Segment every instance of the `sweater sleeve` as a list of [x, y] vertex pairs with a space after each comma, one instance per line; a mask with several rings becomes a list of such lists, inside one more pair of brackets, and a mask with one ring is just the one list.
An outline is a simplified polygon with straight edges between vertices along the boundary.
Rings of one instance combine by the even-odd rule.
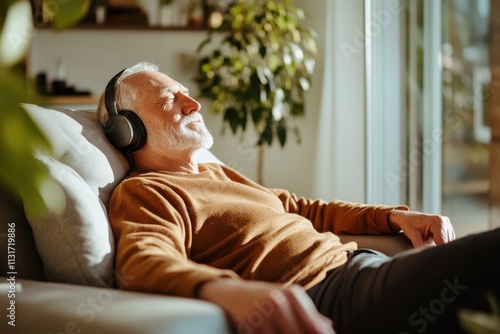
[[408, 207], [403, 205], [399, 206], [369, 205], [337, 200], [329, 202], [321, 200], [314, 200], [296, 196], [283, 189], [271, 189], [281, 200], [286, 211], [300, 215], [310, 220], [317, 231], [324, 232], [328, 231], [337, 234], [392, 234], [400, 232], [391, 229], [388, 220], [389, 215], [394, 209], [404, 210], [408, 210]]
[[115, 266], [118, 277], [118, 286], [123, 289], [146, 292], [159, 293], [185, 297], [196, 297], [197, 289], [202, 283], [224, 277], [232, 277], [239, 280], [238, 274], [228, 270], [220, 270], [206, 265], [195, 263], [189, 259], [189, 250], [191, 245], [192, 233], [189, 218], [189, 210], [186, 205], [173, 195], [166, 197], [153, 187], [130, 180], [126, 180], [116, 188], [111, 201], [109, 213], [110, 222], [116, 241], [116, 255]]

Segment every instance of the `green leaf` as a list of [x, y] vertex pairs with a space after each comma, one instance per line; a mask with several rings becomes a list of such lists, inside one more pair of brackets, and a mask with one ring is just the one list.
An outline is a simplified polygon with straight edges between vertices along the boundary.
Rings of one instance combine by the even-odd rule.
[[18, 63], [25, 55], [29, 48], [33, 33], [33, 25], [31, 7], [29, 1], [17, 1], [8, 8], [8, 12], [6, 18], [3, 23], [2, 30], [0, 30], [0, 65], [2, 64], [8, 66]]
[[309, 91], [310, 87], [310, 83], [308, 79], [309, 78], [301, 77], [299, 80], [300, 87], [301, 87], [303, 91]]
[[259, 66], [259, 67], [256, 68], [256, 73], [258, 78], [261, 85], [266, 85], [268, 82], [267, 78], [265, 74], [265, 68]]
[[495, 298], [494, 294], [490, 293], [488, 293], [487, 296], [488, 301], [491, 307], [493, 313], [498, 319], [500, 325], [500, 305], [498, 301]]
[[500, 334], [500, 307], [493, 293], [489, 292], [486, 295], [493, 313], [487, 313], [483, 311], [479, 311], [466, 309], [463, 309], [458, 312], [459, 320], [462, 328], [468, 332], [474, 334]]
[[500, 322], [499, 318], [494, 316], [494, 315], [482, 312], [469, 310], [459, 310], [459, 317], [462, 328], [470, 333], [479, 334], [491, 334], [500, 333]]
[[261, 45], [259, 47], [259, 54], [261, 58], [265, 58], [267, 54], [267, 48], [265, 44], [261, 43]]
[[304, 68], [306, 69], [306, 73], [310, 76], [313, 74], [315, 66], [315, 60], [310, 58], [304, 60]]
[[269, 146], [272, 145], [273, 137], [273, 132], [270, 126], [266, 126], [262, 132], [260, 133], [260, 137], [257, 144], [258, 145], [268, 144]]
[[26, 100], [25, 93], [27, 89], [24, 78], [15, 74], [9, 69], [5, 67], [0, 67], [0, 89], [6, 97], [2, 102], [2, 108], [0, 112], [0, 154], [3, 158], [0, 170], [0, 179], [7, 187], [21, 195], [25, 204], [30, 206], [35, 212], [42, 212], [45, 207], [45, 204], [42, 187], [52, 181], [45, 168], [34, 160], [34, 151], [42, 149], [50, 153], [50, 145], [44, 136], [18, 101]]
[[294, 127], [293, 130], [293, 132], [297, 139], [297, 144], [300, 144], [302, 142], [300, 132], [298, 127]]
[[8, 8], [10, 4], [10, 1], [4, 1], [0, 2], [0, 27], [3, 27], [7, 14]]
[[246, 106], [244, 104], [241, 108], [240, 115], [240, 124], [242, 128], [243, 132], [244, 131], [246, 130], [247, 120], [248, 119], [247, 115], [248, 111]]
[[304, 105], [305, 104], [301, 103], [292, 102], [292, 106], [291, 113], [294, 115], [303, 115], [304, 113]]
[[277, 132], [277, 136], [281, 147], [284, 147], [286, 142], [287, 136], [287, 130], [285, 125], [283, 121], [282, 121], [278, 123]]
[[210, 36], [208, 37], [200, 43], [197, 49], [196, 50], [197, 53], [200, 53], [206, 45], [210, 44], [212, 41], [212, 37]]
[[54, 15], [52, 23], [53, 28], [57, 30], [66, 29], [74, 25], [80, 21], [84, 17], [88, 10], [91, 2], [91, 0], [68, 0], [64, 1], [51, 1], [50, 3], [53, 7], [51, 9]]
[[224, 116], [224, 120], [228, 122], [233, 133], [234, 134], [236, 134], [237, 130], [240, 125], [240, 116], [238, 110], [234, 108], [231, 107], [226, 109]]
[[262, 122], [264, 114], [265, 114], [265, 110], [261, 108], [256, 108], [258, 109], [252, 109], [251, 111], [251, 115], [253, 123], [256, 127]]
[[304, 45], [308, 51], [315, 55], [317, 54], [317, 45], [315, 39], [311, 37], [306, 39], [305, 38]]
[[206, 73], [211, 70], [210, 59], [207, 57], [203, 57], [199, 62], [199, 69], [200, 69], [202, 73]]

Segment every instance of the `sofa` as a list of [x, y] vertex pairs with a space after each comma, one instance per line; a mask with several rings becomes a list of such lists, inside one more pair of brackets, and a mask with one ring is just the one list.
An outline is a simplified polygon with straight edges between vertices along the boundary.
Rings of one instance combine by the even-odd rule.
[[[64, 108], [47, 108], [27, 103], [24, 108], [48, 139], [53, 148], [52, 152], [39, 151], [35, 153], [35, 158], [46, 167], [57, 187], [51, 194], [54, 200], [46, 213], [38, 214], [24, 204], [22, 198], [0, 185], [0, 236], [1, 254], [0, 309], [5, 313], [0, 316], [0, 333], [119, 333], [123, 334], [168, 333], [230, 333], [234, 330], [223, 311], [215, 305], [204, 301], [170, 296], [123, 291], [115, 288], [115, 281], [119, 279], [126, 282], [127, 277], [117, 277], [113, 269], [114, 251], [114, 239], [107, 220], [106, 209], [113, 189], [127, 174], [130, 166], [124, 156], [109, 144], [97, 120], [94, 110], [76, 110]], [[374, 248], [390, 256], [411, 248], [411, 243], [403, 235], [363, 236], [341, 235], [341, 241], [356, 241], [359, 247]], [[198, 157], [200, 162], [222, 162], [209, 151], [202, 151]]]

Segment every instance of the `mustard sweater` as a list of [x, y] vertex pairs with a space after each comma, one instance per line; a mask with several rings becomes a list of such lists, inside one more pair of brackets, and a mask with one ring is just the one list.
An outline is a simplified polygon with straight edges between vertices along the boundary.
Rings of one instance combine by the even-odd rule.
[[196, 297], [196, 289], [200, 283], [225, 277], [238, 279], [280, 282], [285, 285], [296, 283], [307, 289], [320, 282], [328, 270], [341, 266], [347, 259], [347, 251], [357, 248], [356, 243], [341, 244], [335, 233], [365, 234], [395, 233], [388, 227], [388, 214], [396, 207], [363, 205], [341, 201], [326, 202], [297, 197], [285, 190], [264, 188], [230, 168], [216, 164], [199, 164], [199, 174], [192, 175], [164, 172], [132, 173], [114, 190], [109, 209], [109, 217], [116, 241], [116, 267], [119, 287], [130, 290], [160, 293], [188, 297]]

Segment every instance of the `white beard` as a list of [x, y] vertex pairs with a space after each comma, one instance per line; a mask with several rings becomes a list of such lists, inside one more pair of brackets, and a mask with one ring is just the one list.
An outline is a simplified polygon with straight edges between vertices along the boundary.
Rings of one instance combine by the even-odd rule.
[[166, 130], [169, 133], [161, 133], [161, 140], [157, 140], [157, 143], [163, 145], [165, 150], [185, 153], [190, 151], [194, 152], [199, 150], [208, 149], [212, 147], [214, 141], [212, 136], [205, 125], [202, 117], [200, 113], [195, 113], [183, 117], [178, 127], [171, 127]]

